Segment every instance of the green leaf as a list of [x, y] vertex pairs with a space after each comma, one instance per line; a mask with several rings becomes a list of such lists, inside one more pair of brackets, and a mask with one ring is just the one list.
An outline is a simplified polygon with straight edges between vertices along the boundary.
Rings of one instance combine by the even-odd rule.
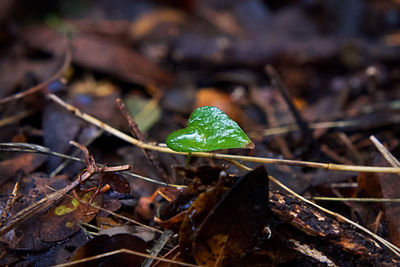
[[192, 113], [186, 128], [172, 132], [167, 138], [166, 143], [168, 147], [175, 151], [184, 152], [201, 152], [232, 148], [254, 148], [254, 144], [247, 136], [235, 121], [234, 121], [218, 108], [211, 106], [204, 106], [197, 109]]

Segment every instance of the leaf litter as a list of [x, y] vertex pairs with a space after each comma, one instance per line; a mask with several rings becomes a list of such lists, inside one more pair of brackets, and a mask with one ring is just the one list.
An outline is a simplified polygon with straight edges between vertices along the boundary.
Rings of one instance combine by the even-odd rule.
[[[357, 1], [358, 5], [315, 2], [278, 3], [273, 1], [235, 1], [222, 5], [218, 1], [170, 3], [151, 2], [85, 3], [24, 4], [15, 0], [0, 13], [2, 47], [0, 103], [0, 158], [2, 218], [0, 264], [47, 266], [59, 264], [73, 264], [74, 259], [85, 265], [129, 264], [135, 266], [163, 266], [177, 264], [219, 266], [275, 266], [301, 265], [356, 266], [399, 265], [399, 249], [371, 232], [399, 246], [396, 181], [398, 165], [384, 161], [368, 137], [373, 134], [388, 149], [379, 151], [386, 158], [398, 158], [398, 61], [400, 53], [395, 38], [399, 25], [392, 18], [400, 9], [394, 2], [382, 4], [377, 1]], [[191, 155], [170, 150], [164, 143], [170, 133], [186, 126], [191, 112], [202, 106], [217, 106], [232, 118], [257, 147], [253, 151], [212, 146]], [[69, 145], [74, 140], [90, 150], [84, 158]], [[125, 102], [131, 115], [122, 114], [114, 101], [119, 97]], [[285, 192], [274, 177], [307, 199]], [[130, 129], [136, 138], [120, 133]], [[382, 203], [352, 202], [371, 199]], [[312, 200], [330, 210], [324, 210], [308, 200]], [[344, 215], [358, 224], [351, 223], [336, 213]], [[222, 153], [207, 152], [223, 148]], [[57, 106], [52, 102], [73, 104]], [[129, 174], [124, 165], [132, 165]], [[102, 129], [94, 131], [91, 123]], [[73, 163], [60, 158], [70, 157]]]

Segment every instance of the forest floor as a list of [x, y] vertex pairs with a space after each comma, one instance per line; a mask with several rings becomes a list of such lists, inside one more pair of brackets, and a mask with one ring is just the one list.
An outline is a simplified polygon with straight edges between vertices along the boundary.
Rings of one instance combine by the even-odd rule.
[[[32, 1], [8, 0], [0, 3], [0, 265], [23, 266], [99, 266], [125, 265], [130, 266], [321, 266], [400, 266], [400, 162], [400, 13], [400, 1], [272, 1], [268, 0], [198, 1]], [[216, 106], [235, 121], [254, 144], [246, 149], [239, 148], [194, 150], [190, 153], [175, 151], [165, 145], [168, 135], [187, 126], [191, 113], [201, 106]], [[224, 139], [211, 129], [216, 140]], [[211, 122], [206, 127], [214, 127], [219, 123]], [[237, 142], [230, 134], [229, 142]]]

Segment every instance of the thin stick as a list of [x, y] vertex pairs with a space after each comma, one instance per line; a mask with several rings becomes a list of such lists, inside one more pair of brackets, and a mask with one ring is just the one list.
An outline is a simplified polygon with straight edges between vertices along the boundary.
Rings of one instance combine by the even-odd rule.
[[93, 204], [92, 202], [91, 205], [96, 208], [112, 215], [121, 219], [123, 219], [127, 221], [137, 225], [143, 227], [147, 229], [156, 232], [160, 233], [164, 232], [160, 230], [149, 226], [141, 223], [125, 216], [121, 215], [103, 208]]
[[[344, 121], [334, 121], [322, 122], [310, 123], [309, 126], [310, 129], [316, 129], [335, 128], [341, 128], [358, 126], [362, 124], [362, 122], [357, 120], [346, 120]], [[300, 129], [298, 125], [296, 124], [289, 124], [291, 125], [287, 125], [273, 128], [267, 129], [262, 132], [263, 136], [267, 136], [283, 134], [298, 130]], [[250, 136], [252, 135], [251, 133]]]
[[89, 257], [82, 259], [62, 264], [55, 265], [54, 267], [59, 267], [70, 266], [81, 263], [99, 259], [110, 256], [118, 254], [125, 253], [147, 258], [153, 259], [165, 262], [179, 265], [184, 266], [194, 267], [198, 267], [200, 265], [196, 265], [188, 263], [180, 262], [178, 261], [161, 258], [162, 257], [153, 256], [139, 252], [134, 251], [127, 249], [119, 249], [110, 252], [104, 253], [94, 256]]
[[[191, 152], [191, 156], [200, 157], [206, 157], [214, 159], [222, 159], [227, 160], [229, 159], [268, 164], [276, 164], [293, 166], [317, 168], [332, 170], [360, 172], [396, 173], [400, 173], [400, 167], [395, 168], [393, 167], [378, 167], [368, 166], [346, 165], [327, 163], [322, 163], [303, 161], [279, 159], [275, 159], [259, 157], [244, 156], [224, 154], [203, 152]], [[49, 93], [48, 97], [55, 102], [70, 111], [74, 115], [86, 121], [103, 129], [107, 132], [127, 142], [144, 149], [148, 149], [165, 153], [184, 155], [188, 155], [190, 153], [174, 151], [164, 146], [148, 144], [140, 141], [124, 133], [81, 111], [75, 107], [65, 102], [55, 95]]]
[[390, 152], [380, 141], [373, 135], [369, 137], [371, 138], [370, 139], [374, 144], [379, 151], [390, 164], [394, 167], [400, 167], [400, 163]]
[[65, 50], [65, 53], [63, 62], [61, 66], [54, 75], [53, 75], [47, 80], [41, 83], [22, 92], [0, 99], [0, 104], [2, 104], [25, 97], [28, 95], [35, 93], [39, 91], [44, 90], [53, 82], [60, 78], [65, 71], [69, 66], [71, 62], [72, 57], [72, 53], [70, 48], [68, 46]]
[[75, 157], [52, 151], [48, 148], [43, 146], [38, 145], [29, 143], [15, 143], [11, 142], [9, 143], [0, 143], [0, 150], [2, 151], [19, 152], [34, 153], [38, 153], [47, 154], [63, 158], [80, 162], [85, 163], [83, 159]]
[[360, 202], [400, 202], [400, 199], [396, 199], [380, 198], [345, 198], [327, 197], [312, 197], [312, 200], [325, 201], [341, 201]]
[[[139, 141], [145, 142], [146, 140], [143, 134], [134, 120], [127, 110], [124, 104], [120, 98], [116, 99], [116, 103], [122, 114], [128, 122], [128, 124], [132, 134], [137, 137]], [[170, 177], [168, 175], [166, 171], [162, 166], [160, 161], [157, 156], [153, 151], [144, 149], [141, 149], [148, 160], [155, 168], [161, 176], [166, 183], [171, 183], [172, 181]]]
[[[277, 127], [278, 125], [278, 121], [276, 117], [275, 116], [274, 111], [270, 104], [265, 99], [257, 97], [253, 94], [251, 94], [253, 101], [259, 106], [263, 109], [266, 114], [267, 119], [270, 127]], [[274, 140], [276, 140], [277, 144], [278, 145], [283, 156], [289, 159], [293, 159], [293, 153], [291, 152], [287, 143], [283, 137], [279, 135], [275, 135], [277, 136], [274, 136]]]
[[[400, 119], [399, 116], [394, 115], [386, 118], [380, 121], [368, 122], [360, 119], [356, 120], [330, 121], [322, 122], [317, 122], [309, 123], [308, 126], [311, 129], [343, 128], [356, 127], [362, 126], [367, 127], [371, 124], [375, 127], [389, 124], [398, 123]], [[299, 130], [299, 126], [296, 124], [291, 124], [267, 129], [261, 132], [263, 136], [269, 136], [283, 134]], [[382, 103], [385, 109], [389, 108], [393, 110], [398, 110], [398, 101], [393, 101], [388, 103]], [[371, 106], [363, 106], [362, 110], [357, 109], [353, 109], [347, 110], [351, 113], [353, 111], [359, 111], [363, 113], [371, 113], [371, 109], [375, 109], [373, 105]], [[249, 135], [251, 137], [255, 137], [259, 135], [259, 132], [250, 132]]]
[[339, 138], [345, 145], [353, 154], [357, 161], [357, 163], [362, 162], [362, 157], [359, 151], [358, 150], [347, 135], [345, 133], [341, 132], [339, 132], [338, 135]]
[[337, 162], [344, 164], [350, 164], [353, 163], [349, 160], [339, 155], [334, 151], [327, 146], [328, 145], [323, 144], [320, 146], [320, 150], [327, 156]]
[[[65, 168], [71, 161], [71, 159], [67, 159], [64, 161], [53, 170], [49, 175], [49, 177], [53, 177], [55, 176]], [[86, 147], [87, 147], [103, 134], [103, 130], [99, 129], [101, 130], [97, 130], [97, 131], [94, 136], [93, 136], [86, 141], [83, 145]], [[80, 152], [81, 151], [77, 150], [72, 153], [72, 156], [77, 156]]]
[[[52, 151], [46, 147], [34, 144], [26, 143], [0, 143], [0, 150], [3, 151], [21, 152], [32, 153], [39, 153], [53, 155], [58, 157], [67, 159], [79, 162], [86, 163], [83, 159], [71, 156], [56, 152]], [[168, 187], [184, 188], [187, 186], [183, 185], [169, 184], [162, 182], [143, 176], [127, 171], [123, 171], [121, 174], [138, 179], [139, 179], [156, 184]], [[99, 168], [103, 166], [102, 164], [98, 164]]]
[[[100, 228], [95, 226], [88, 223], [82, 222], [78, 222], [78, 225], [88, 227], [86, 228], [90, 228], [99, 232], [99, 231], [103, 229]], [[49, 186], [48, 188], [50, 188]]]
[[21, 172], [18, 176], [17, 180], [11, 193], [2, 211], [1, 216], [0, 227], [2, 227], [6, 221], [7, 217], [8, 217], [9, 213], [18, 197], [18, 192], [20, 184], [21, 176]]
[[331, 183], [330, 186], [332, 188], [358, 188], [358, 183], [354, 182], [352, 183]]
[[274, 68], [270, 65], [265, 66], [265, 70], [270, 77], [272, 85], [277, 88], [283, 97], [287, 104], [296, 121], [303, 133], [306, 138], [307, 136], [308, 141], [312, 143], [312, 135], [307, 123], [306, 122], [302, 117], [300, 113], [295, 106], [292, 101], [289, 95], [289, 92], [285, 85], [282, 81], [281, 78]]
[[[156, 243], [151, 250], [150, 255], [153, 256], [158, 256], [161, 251], [173, 235], [173, 231], [168, 229], [166, 229], [159, 238], [156, 242]], [[154, 259], [148, 258], [142, 263], [141, 267], [150, 267]]]
[[26, 111], [22, 111], [12, 116], [8, 117], [6, 117], [0, 120], [0, 127], [11, 124], [16, 122], [33, 114], [34, 114], [34, 110], [24, 110]]

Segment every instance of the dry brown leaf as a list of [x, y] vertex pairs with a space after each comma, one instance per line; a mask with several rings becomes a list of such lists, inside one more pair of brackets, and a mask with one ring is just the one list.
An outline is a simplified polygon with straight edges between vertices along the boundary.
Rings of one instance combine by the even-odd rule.
[[[79, 35], [72, 39], [73, 57], [73, 62], [84, 67], [104, 72], [110, 73], [130, 82], [146, 85], [155, 85], [162, 86], [169, 85], [174, 79], [173, 75], [163, 70], [158, 66], [131, 48], [108, 40], [97, 36], [87, 34], [85, 35]], [[53, 29], [40, 25], [26, 27], [21, 34], [23, 39], [32, 47], [50, 52], [54, 52], [63, 42], [63, 37]]]

